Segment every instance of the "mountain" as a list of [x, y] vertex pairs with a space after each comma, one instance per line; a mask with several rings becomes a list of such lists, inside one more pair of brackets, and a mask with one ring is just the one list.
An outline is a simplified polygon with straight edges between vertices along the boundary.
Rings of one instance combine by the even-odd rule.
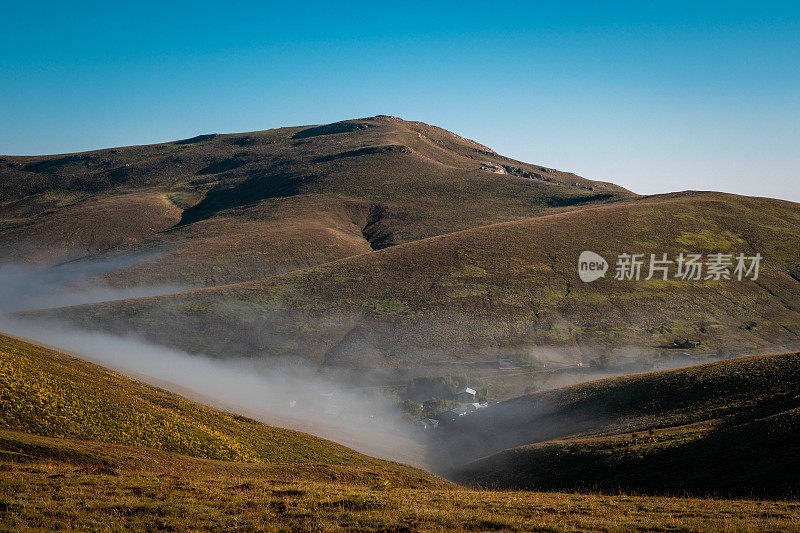
[[795, 497], [799, 488], [795, 473], [799, 467], [800, 446], [796, 438], [800, 425], [800, 352], [731, 359], [687, 368], [604, 379], [536, 393], [503, 402], [452, 422], [442, 438], [446, 458], [458, 457], [467, 464], [454, 465], [454, 479], [472, 485], [505, 489], [618, 491], [637, 493], [734, 497]]
[[[138, 335], [157, 342], [214, 356], [299, 357], [325, 370], [392, 372], [442, 372], [443, 365], [516, 363], [647, 367], [676, 353], [665, 347], [684, 338], [703, 343], [693, 351], [705, 356], [771, 350], [800, 342], [800, 204], [778, 200], [693, 191], [641, 197], [617, 186], [506, 158], [484, 146], [428, 124], [380, 116], [327, 124], [226, 135], [209, 134], [170, 143], [56, 156], [4, 157], [0, 163], [0, 240], [6, 261], [35, 261], [55, 272], [66, 267], [92, 271], [92, 282], [119, 288], [170, 286], [159, 296], [90, 304], [27, 315], [65, 320], [81, 327]], [[633, 281], [613, 279], [616, 258], [625, 253], [649, 256], [728, 253], [763, 257], [758, 279], [685, 281], [672, 278]], [[587, 249], [602, 255], [610, 264], [606, 278], [584, 284], [577, 275], [578, 256]]]
[[0, 243], [7, 259], [36, 260], [44, 264], [136, 252], [153, 254], [149, 261], [111, 273], [107, 279], [114, 284], [171, 283], [206, 286], [253, 280], [423, 238], [487, 224], [635, 196], [621, 187], [506, 158], [479, 144], [436, 127], [383, 115], [320, 126], [284, 128], [241, 134], [209, 134], [175, 142], [54, 156], [0, 157]]
[[[700, 500], [673, 496], [796, 498], [798, 401], [800, 314], [800, 204], [697, 190], [642, 197], [615, 185], [504, 157], [485, 146], [428, 124], [380, 116], [326, 124], [234, 134], [207, 134], [173, 142], [62, 155], [0, 158], [0, 312], [17, 311], [2, 327], [20, 327], [55, 344], [71, 339], [119, 351], [101, 361], [121, 362], [153, 381], [144, 363], [153, 361], [194, 397], [223, 378], [223, 369], [238, 369], [235, 391], [254, 391], [247, 372], [257, 368], [282, 402], [273, 414], [290, 418], [298, 411], [276, 386], [290, 372], [370, 398], [391, 396], [394, 408], [410, 395], [409, 379], [422, 376], [473, 386], [495, 404], [441, 425], [435, 432], [402, 434], [427, 451], [426, 462], [469, 490], [407, 465], [372, 458], [339, 444], [206, 406], [55, 351], [0, 335], [0, 518], [12, 528], [184, 529], [201, 522], [213, 529], [296, 530], [788, 529], [797, 523], [797, 509], [785, 501]], [[742, 279], [615, 279], [616, 261], [626, 253], [652, 257], [719, 253], [761, 258], [758, 274]], [[578, 273], [578, 258], [589, 250], [608, 263], [605, 277], [586, 283]], [[357, 417], [354, 401], [333, 419], [324, 408], [334, 395], [323, 387], [311, 389], [331, 427]], [[675, 370], [630, 374], [647, 369], [715, 362]], [[630, 375], [557, 387], [603, 374]], [[209, 402], [227, 400], [218, 388], [208, 388]], [[247, 396], [264, 411], [267, 398], [257, 392]], [[336, 439], [348, 445], [367, 438], [357, 433]], [[203, 380], [180, 374], [188, 368], [204, 370]], [[588, 491], [592, 494], [533, 492], [529, 490]], [[768, 350], [771, 355], [727, 359]], [[119, 336], [88, 335], [90, 329]]]

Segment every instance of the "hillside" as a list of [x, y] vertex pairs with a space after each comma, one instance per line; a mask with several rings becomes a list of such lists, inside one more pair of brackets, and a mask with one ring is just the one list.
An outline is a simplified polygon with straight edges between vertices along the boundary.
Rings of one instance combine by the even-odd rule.
[[475, 142], [427, 124], [380, 116], [319, 126], [283, 128], [240, 134], [209, 134], [175, 142], [54, 156], [0, 157], [0, 248], [6, 261], [21, 260], [52, 264], [63, 260], [108, 258], [139, 251], [154, 254], [141, 264], [117, 268], [105, 280], [116, 285], [170, 283], [197, 286], [210, 286], [256, 279], [435, 235], [585, 205], [633, 197], [632, 193], [615, 185], [587, 180], [572, 174], [508, 159]]
[[362, 476], [390, 475], [398, 483], [435, 485], [443, 483], [420, 470], [371, 458], [329, 441], [298, 432], [265, 425], [245, 417], [200, 406], [176, 395], [141, 383], [70, 356], [0, 335], [0, 429], [22, 431], [52, 438], [89, 440], [119, 445], [143, 447], [201, 458], [243, 462], [290, 465], [289, 470], [339, 472], [343, 475]]
[[[328, 368], [408, 368], [440, 361], [497, 361], [499, 357], [533, 362], [555, 360], [567, 363], [671, 358], [670, 350], [659, 349], [680, 337], [700, 340], [705, 355], [737, 353], [800, 341], [800, 208], [792, 202], [714, 193], [690, 192], [651, 197], [486, 226], [412, 242], [257, 281], [153, 297], [73, 307], [37, 315], [62, 318], [80, 326], [122, 333], [133, 332], [161, 343], [219, 356], [238, 354], [253, 356], [296, 355]], [[758, 280], [613, 280], [614, 258], [621, 253], [657, 254], [712, 253], [720, 251], [763, 256]], [[582, 250], [594, 250], [609, 259], [611, 269], [605, 278], [588, 285], [578, 278], [577, 259]], [[159, 325], [170, 323], [169, 332]]]
[[[549, 363], [650, 367], [672, 355], [662, 347], [682, 337], [702, 341], [702, 356], [773, 350], [800, 342], [800, 207], [792, 202], [696, 191], [641, 197], [616, 186], [505, 158], [484, 146], [433, 126], [385, 115], [318, 126], [282, 128], [244, 134], [209, 134], [175, 142], [55, 156], [5, 157], [0, 160], [0, 244], [5, 262], [39, 263], [57, 278], [61, 269], [86, 270], [89, 280], [71, 280], [77, 286], [160, 289], [163, 296], [95, 304], [34, 315], [66, 320], [85, 328], [139, 335], [162, 344], [214, 356], [299, 357], [325, 369], [427, 372], [426, 365], [512, 362], [530, 367]], [[710, 254], [718, 252], [764, 256], [758, 281], [617, 281], [612, 278], [617, 254]], [[585, 249], [602, 254], [611, 264], [606, 278], [587, 285], [577, 278], [577, 257]]]
[[726, 360], [683, 369], [631, 375], [594, 381], [520, 397], [457, 420], [446, 428], [441, 445], [447, 457], [457, 456], [473, 463], [454, 465], [455, 479], [469, 484], [488, 487], [546, 490], [591, 490], [724, 496], [797, 497], [800, 487], [794, 474], [800, 467], [800, 445], [796, 439], [800, 426], [800, 352]]
[[463, 489], [421, 471], [395, 463], [373, 459], [315, 437], [268, 426], [232, 414], [216, 411], [57, 352], [0, 336], [0, 522], [10, 530], [95, 529], [107, 531], [208, 529], [252, 531], [527, 530], [726, 530], [747, 531], [792, 529], [800, 525], [800, 512], [793, 502], [667, 498], [619, 495], [476, 491]]

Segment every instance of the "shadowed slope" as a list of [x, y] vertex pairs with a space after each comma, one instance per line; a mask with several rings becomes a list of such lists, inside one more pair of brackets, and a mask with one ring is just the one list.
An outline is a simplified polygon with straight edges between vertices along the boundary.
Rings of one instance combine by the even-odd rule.
[[800, 429], [800, 353], [789, 353], [722, 361], [690, 368], [605, 379], [534, 394], [501, 403], [457, 421], [446, 428], [442, 449], [449, 449], [448, 457], [473, 458], [491, 455], [466, 465], [454, 465], [456, 479], [470, 484], [508, 488], [645, 491], [652, 493], [740, 496], [797, 497], [800, 486], [794, 473], [800, 468], [800, 445], [795, 437]]

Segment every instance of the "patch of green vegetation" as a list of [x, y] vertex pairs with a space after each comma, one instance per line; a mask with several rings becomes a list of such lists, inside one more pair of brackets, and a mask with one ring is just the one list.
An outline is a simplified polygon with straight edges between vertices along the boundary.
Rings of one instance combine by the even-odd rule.
[[405, 302], [396, 298], [390, 298], [386, 299], [369, 299], [364, 302], [364, 306], [370, 309], [376, 316], [395, 316], [402, 315], [408, 312], [409, 308]]
[[550, 327], [542, 332], [544, 338], [551, 342], [560, 343], [570, 340], [572, 337], [572, 331], [571, 327], [560, 323], [553, 323]]
[[486, 270], [476, 265], [462, 265], [460, 269], [451, 273], [450, 276], [454, 278], [483, 278], [487, 276]]
[[681, 212], [677, 212], [673, 215], [676, 219], [680, 220], [688, 225], [695, 227], [701, 228], [709, 225], [710, 223], [709, 219], [705, 218], [698, 213], [687, 211], [683, 211]]
[[39, 201], [50, 206], [51, 208], [56, 209], [67, 207], [78, 203], [89, 196], [87, 193], [66, 191], [47, 191], [39, 196]]
[[463, 298], [481, 296], [485, 296], [489, 294], [491, 289], [491, 285], [484, 283], [466, 283], [461, 286], [452, 288], [447, 291], [447, 296], [450, 298]]
[[495, 295], [499, 301], [506, 305], [515, 307], [522, 310], [528, 307], [531, 304], [532, 294], [522, 287], [514, 287], [505, 286], [501, 290], [497, 291]]
[[686, 281], [671, 279], [666, 279], [655, 277], [651, 279], [643, 279], [636, 282], [636, 290], [645, 290], [656, 289], [665, 290], [686, 288]]
[[763, 245], [763, 252], [781, 261], [797, 261], [797, 258], [800, 257], [800, 240], [793, 237], [788, 237], [783, 239], [778, 239], [768, 242]]
[[586, 288], [578, 287], [571, 290], [568, 296], [569, 299], [576, 300], [588, 304], [595, 304], [605, 302], [609, 299], [605, 294], [598, 291], [592, 290], [591, 287]]
[[540, 290], [536, 291], [533, 296], [534, 300], [538, 305], [547, 306], [556, 306], [562, 301], [563, 301], [567, 293], [566, 288], [553, 285], [549, 285]]
[[213, 305], [206, 301], [195, 299], [190, 299], [179, 303], [178, 308], [179, 312], [185, 315], [205, 315], [211, 313], [213, 310]]
[[714, 231], [707, 229], [702, 229], [697, 232], [683, 232], [674, 241], [685, 246], [693, 251], [710, 250], [722, 252], [734, 252], [737, 245], [746, 241], [730, 231]]
[[167, 204], [176, 206], [182, 209], [185, 204], [182, 200], [182, 196], [181, 193], [164, 193], [160, 196]]

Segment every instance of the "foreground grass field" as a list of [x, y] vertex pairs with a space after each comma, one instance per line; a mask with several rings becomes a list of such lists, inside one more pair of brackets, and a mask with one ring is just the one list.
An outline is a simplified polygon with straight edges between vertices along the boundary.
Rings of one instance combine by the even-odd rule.
[[765, 531], [800, 529], [800, 502], [724, 500], [589, 494], [475, 491], [452, 486], [407, 488], [393, 478], [337, 477], [337, 471], [321, 466], [251, 464], [200, 459], [149, 449], [41, 437], [0, 430], [0, 521], [5, 529], [88, 529], [118, 531], [144, 530], [293, 531], [565, 531]]

